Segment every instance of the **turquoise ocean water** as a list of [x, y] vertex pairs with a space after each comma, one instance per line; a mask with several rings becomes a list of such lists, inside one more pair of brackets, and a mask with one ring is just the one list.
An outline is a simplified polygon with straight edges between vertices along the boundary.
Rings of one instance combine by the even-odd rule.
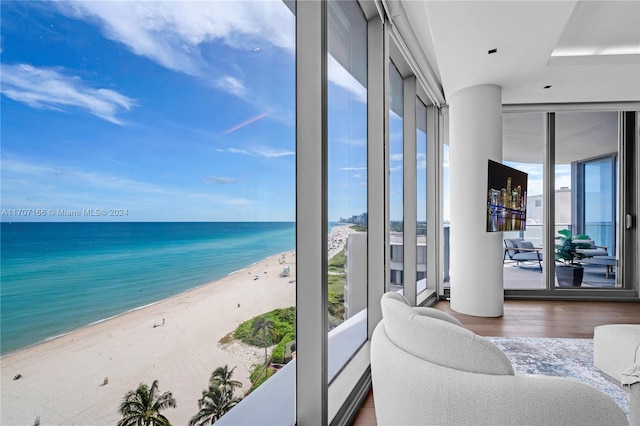
[[150, 304], [223, 277], [271, 255], [295, 248], [295, 223], [216, 222], [206, 223], [1, 223], [0, 308], [0, 350], [3, 355], [24, 347], [136, 308]]

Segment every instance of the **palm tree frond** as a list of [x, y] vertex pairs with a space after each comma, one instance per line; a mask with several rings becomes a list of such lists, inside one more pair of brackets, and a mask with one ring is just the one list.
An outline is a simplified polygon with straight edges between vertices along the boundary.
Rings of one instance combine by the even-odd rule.
[[160, 395], [158, 388], [158, 382], [156, 379], [152, 384], [150, 388], [142, 382], [135, 391], [130, 391], [126, 393], [119, 408], [120, 413], [124, 417], [118, 422], [118, 426], [136, 426], [140, 425], [153, 426], [170, 426], [169, 420], [163, 415], [159, 413], [167, 408], [176, 408], [176, 401], [171, 392], [166, 392]]

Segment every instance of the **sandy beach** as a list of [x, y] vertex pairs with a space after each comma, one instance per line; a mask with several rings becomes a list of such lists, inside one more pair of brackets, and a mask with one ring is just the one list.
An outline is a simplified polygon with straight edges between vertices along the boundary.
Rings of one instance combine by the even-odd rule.
[[[264, 350], [235, 342], [230, 345], [222, 345], [218, 342], [245, 320], [271, 310], [295, 305], [296, 252], [290, 251], [272, 256], [222, 279], [187, 292], [14, 353], [0, 359], [1, 385], [0, 425], [32, 425], [38, 417], [42, 425], [114, 425], [121, 418], [117, 410], [124, 394], [142, 383], [150, 384], [158, 379], [160, 392], [172, 391], [178, 407], [163, 412], [174, 425], [185, 425], [198, 410], [197, 403], [213, 370], [220, 366], [236, 367], [233, 378], [242, 382], [244, 391], [250, 387], [249, 375], [251, 366], [263, 360]], [[329, 256], [335, 254], [342, 248], [351, 229], [338, 227], [329, 238]], [[285, 266], [290, 267], [290, 277], [278, 276]], [[12, 380], [18, 374], [22, 375], [19, 380]]]
[[[142, 382], [149, 384], [158, 379], [160, 392], [171, 391], [177, 401], [177, 408], [168, 410], [165, 414], [175, 425], [185, 425], [198, 410], [197, 403], [213, 370], [220, 366], [236, 367], [234, 378], [242, 382], [244, 391], [249, 387], [249, 369], [255, 361], [263, 359], [263, 350], [236, 344], [231, 348], [220, 347], [219, 341], [245, 320], [273, 309], [295, 305], [295, 283], [288, 282], [295, 278], [295, 253], [291, 251], [273, 256], [215, 282], [148, 306], [6, 356], [1, 359], [1, 404], [0, 424], [5, 425], [33, 425], [36, 418], [40, 417], [41, 424], [114, 425], [120, 418], [117, 408], [125, 393], [136, 388]], [[278, 277], [284, 266], [291, 267], [290, 277]], [[18, 380], [12, 380], [17, 373], [23, 376]], [[102, 385], [106, 376], [109, 384]]]

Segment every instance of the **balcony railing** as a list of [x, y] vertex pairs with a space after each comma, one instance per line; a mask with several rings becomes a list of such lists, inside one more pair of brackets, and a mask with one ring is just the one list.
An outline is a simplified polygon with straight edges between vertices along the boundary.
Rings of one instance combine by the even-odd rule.
[[[296, 379], [295, 358], [259, 387], [246, 397], [235, 407], [215, 423], [218, 425], [235, 425], [274, 426], [295, 425], [295, 389]], [[328, 337], [328, 366], [329, 382], [333, 379], [349, 361], [367, 339], [367, 310], [365, 309], [356, 314], [329, 332]]]

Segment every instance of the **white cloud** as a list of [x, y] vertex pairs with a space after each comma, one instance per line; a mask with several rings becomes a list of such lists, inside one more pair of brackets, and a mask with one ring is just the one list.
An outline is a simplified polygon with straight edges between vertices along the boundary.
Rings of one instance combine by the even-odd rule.
[[345, 171], [366, 171], [367, 169], [367, 167], [342, 167], [344, 168], [340, 168], [340, 170]]
[[[98, 208], [118, 208], [129, 209], [132, 219], [166, 218], [161, 215], [177, 206], [181, 206], [175, 211], [190, 221], [207, 208], [232, 207], [240, 207], [254, 204], [253, 200], [234, 197], [223, 194], [196, 191], [190, 188], [163, 185], [71, 167], [29, 162], [6, 155], [2, 156], [3, 206], [22, 208], [69, 209]], [[191, 210], [183, 206], [195, 206]]]
[[365, 103], [367, 100], [367, 90], [346, 70], [331, 56], [329, 56], [327, 67], [328, 67], [328, 80], [349, 92], [359, 101]]
[[146, 57], [169, 69], [200, 77], [206, 77], [207, 66], [201, 55], [201, 46], [207, 42], [220, 41], [233, 48], [252, 51], [259, 45], [266, 43], [294, 52], [294, 22], [290, 11], [282, 1], [145, 1], [76, 1], [68, 2], [55, 2], [63, 14], [91, 22], [98, 22], [105, 36], [127, 46], [135, 54]]
[[362, 138], [351, 138], [343, 137], [338, 139], [337, 138], [337, 142], [348, 145], [353, 146], [358, 146], [356, 147], [362, 146], [366, 146], [367, 142], [366, 139]]
[[243, 83], [237, 79], [231, 76], [224, 76], [217, 79], [214, 84], [217, 88], [239, 97], [243, 97], [247, 94], [247, 89]]
[[232, 148], [222, 149], [217, 149], [218, 152], [227, 152], [231, 153], [240, 154], [251, 155], [248, 151], [243, 149], [239, 149], [231, 147]]
[[566, 188], [571, 188], [572, 181], [571, 179], [571, 175], [556, 175], [555, 178], [555, 185], [557, 191], [557, 189]]
[[393, 161], [403, 161], [403, 154], [399, 153], [401, 154], [391, 154], [390, 156], [390, 160]]
[[150, 194], [159, 194], [164, 192], [164, 188], [148, 183], [90, 171], [85, 171], [70, 167], [53, 166], [42, 163], [37, 164], [8, 157], [2, 158], [2, 171], [3, 177], [8, 176], [17, 176], [31, 178], [43, 178], [55, 184], [54, 178], [58, 180], [57, 182], [64, 182], [71, 183], [75, 186], [87, 186], [97, 189], [105, 189], [116, 190], [124, 192], [134, 192]]
[[[398, 132], [392, 133], [391, 132], [389, 138], [391, 143], [395, 145], [402, 145], [404, 136], [402, 131]], [[401, 121], [399, 124], [401, 125]]]
[[62, 71], [45, 68], [37, 68], [27, 64], [2, 64], [2, 83], [1, 90], [4, 95], [16, 101], [24, 103], [34, 108], [49, 109], [61, 111], [77, 108], [116, 124], [123, 124], [121, 120], [116, 117], [117, 113], [130, 110], [135, 104], [134, 100], [112, 90], [101, 88], [95, 89], [90, 87], [77, 76], [64, 75]]
[[222, 184], [224, 185], [233, 183], [237, 180], [234, 178], [223, 177], [213, 176], [209, 176], [205, 178], [204, 179], [204, 183], [211, 184]]
[[[543, 168], [542, 164], [532, 163], [525, 163], [505, 161], [504, 160], [504, 164], [508, 166], [516, 169], [526, 173], [530, 176], [542, 176], [543, 172]], [[570, 173], [570, 168], [569, 171]]]
[[217, 149], [218, 152], [228, 152], [230, 153], [247, 155], [255, 157], [260, 157], [270, 159], [283, 157], [287, 156], [291, 156], [295, 155], [295, 151], [280, 150], [269, 147], [260, 146], [253, 148], [247, 149], [241, 148], [243, 149], [235, 148], [231, 147], [226, 149]]
[[293, 151], [279, 150], [268, 147], [260, 147], [252, 151], [256, 154], [262, 157], [269, 158], [269, 159], [274, 158], [278, 158], [288, 156], [294, 156], [295, 152]]

